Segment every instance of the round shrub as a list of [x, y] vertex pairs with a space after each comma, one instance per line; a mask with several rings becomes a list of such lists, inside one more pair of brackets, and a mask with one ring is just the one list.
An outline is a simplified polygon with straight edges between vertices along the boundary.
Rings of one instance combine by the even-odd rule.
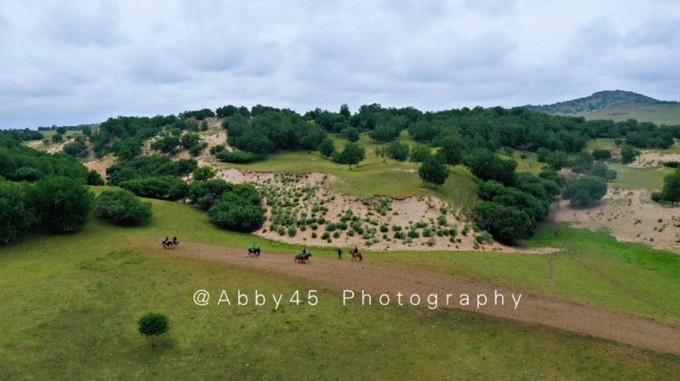
[[95, 212], [97, 217], [108, 220], [114, 224], [126, 226], [133, 226], [142, 224], [150, 220], [152, 216], [151, 204], [147, 202], [143, 202], [132, 193], [125, 190], [110, 190], [102, 192], [96, 199], [95, 204]]
[[208, 216], [211, 222], [225, 229], [248, 232], [256, 230], [261, 227], [264, 221], [265, 210], [258, 204], [254, 204], [242, 197], [233, 193], [228, 193], [218, 202], [208, 210]]

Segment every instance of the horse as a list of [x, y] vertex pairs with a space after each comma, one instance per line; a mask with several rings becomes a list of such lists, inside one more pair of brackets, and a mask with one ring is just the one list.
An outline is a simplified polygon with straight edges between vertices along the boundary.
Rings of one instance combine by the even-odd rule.
[[352, 257], [352, 261], [353, 261], [358, 258], [359, 262], [362, 262], [363, 258], [362, 254], [359, 252], [353, 253], [355, 252], [351, 252]]
[[166, 240], [162, 241], [162, 247], [166, 249], [173, 248], [179, 245], [180, 241], [175, 239], [176, 240]]
[[261, 253], [261, 251], [259, 247], [254, 249], [253, 248], [249, 248], [248, 251], [248, 256], [251, 257], [259, 257], [259, 256]]
[[308, 252], [304, 254], [299, 254], [294, 256], [294, 262], [298, 263], [302, 263], [302, 264], [311, 262], [309, 258], [313, 255], [312, 254]]

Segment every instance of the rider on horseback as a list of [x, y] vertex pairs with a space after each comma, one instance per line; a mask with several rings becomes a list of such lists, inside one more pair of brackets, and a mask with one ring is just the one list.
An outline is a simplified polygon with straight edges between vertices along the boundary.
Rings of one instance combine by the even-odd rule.
[[357, 246], [355, 246], [355, 247], [352, 254], [355, 256], [359, 253]]

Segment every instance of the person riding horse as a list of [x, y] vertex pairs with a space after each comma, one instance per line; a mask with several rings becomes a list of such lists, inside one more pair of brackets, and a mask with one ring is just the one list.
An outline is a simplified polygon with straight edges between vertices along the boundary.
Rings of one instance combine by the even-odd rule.
[[294, 257], [295, 262], [302, 263], [307, 263], [309, 262], [309, 258], [313, 255], [305, 250], [307, 249], [305, 248], [303, 248], [303, 249], [299, 254]]
[[248, 250], [248, 254], [251, 256], [259, 256], [261, 252], [260, 247], [256, 245], [255, 246], [254, 242]]

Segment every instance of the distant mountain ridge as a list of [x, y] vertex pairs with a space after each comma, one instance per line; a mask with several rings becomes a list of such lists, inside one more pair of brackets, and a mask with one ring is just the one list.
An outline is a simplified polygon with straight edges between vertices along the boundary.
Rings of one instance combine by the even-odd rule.
[[680, 102], [658, 100], [635, 92], [619, 90], [608, 90], [594, 93], [590, 96], [548, 105], [527, 105], [528, 108], [538, 111], [559, 115], [583, 116], [587, 119], [612, 119], [618, 121], [632, 118], [641, 121], [647, 121], [659, 124], [680, 124]]

